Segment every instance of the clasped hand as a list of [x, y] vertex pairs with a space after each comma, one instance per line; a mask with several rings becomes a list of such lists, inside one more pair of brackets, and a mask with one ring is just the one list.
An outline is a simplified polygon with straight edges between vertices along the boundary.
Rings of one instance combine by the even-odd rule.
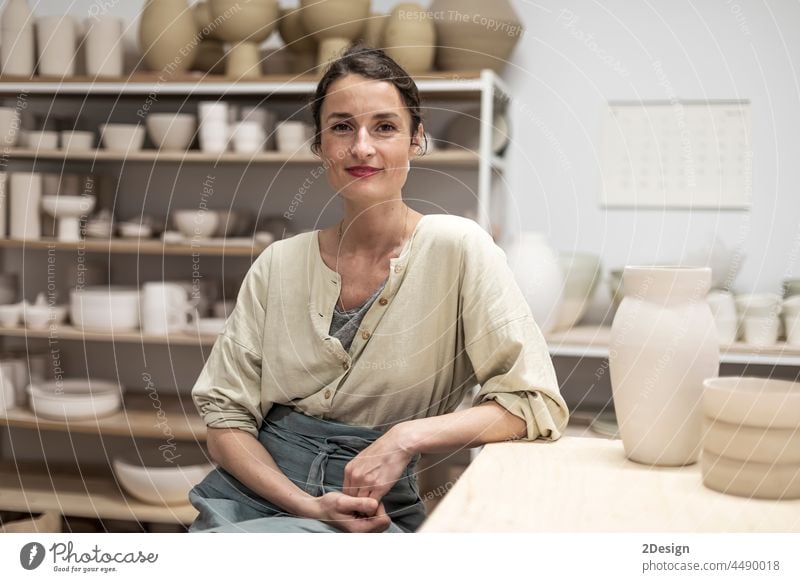
[[397, 433], [390, 430], [363, 450], [346, 465], [342, 492], [329, 493], [319, 498], [324, 514], [323, 521], [327, 521], [340, 529], [351, 532], [380, 532], [388, 528], [391, 523], [381, 500], [402, 476], [413, 455], [401, 445]]

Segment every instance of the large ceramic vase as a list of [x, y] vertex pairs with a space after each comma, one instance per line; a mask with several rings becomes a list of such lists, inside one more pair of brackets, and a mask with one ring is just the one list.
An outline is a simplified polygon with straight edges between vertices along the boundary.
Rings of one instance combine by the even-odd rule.
[[282, 8], [279, 13], [280, 15], [278, 29], [291, 61], [291, 68], [296, 73], [305, 73], [314, 67], [317, 57], [318, 45], [316, 39], [304, 29], [302, 22], [301, 10], [297, 8]]
[[187, 0], [147, 0], [141, 15], [139, 31], [139, 40], [145, 63], [151, 70], [172, 73], [186, 71], [192, 66], [199, 41], [198, 31], [192, 11], [188, 6]]
[[122, 75], [124, 71], [124, 53], [123, 49], [124, 23], [122, 19], [105, 15], [98, 18], [89, 18], [86, 22], [85, 48], [86, 52], [86, 71], [89, 76], [96, 77], [117, 77]]
[[548, 245], [546, 237], [542, 234], [533, 232], [523, 232], [518, 235], [505, 250], [509, 264], [520, 288], [530, 307], [535, 320], [543, 334], [552, 331], [558, 320], [562, 298], [563, 284], [563, 274], [557, 253]]
[[501, 73], [524, 30], [521, 21], [511, 4], [510, 0], [495, 0], [489, 3], [484, 0], [434, 0], [429, 10], [438, 16], [434, 21], [439, 45], [436, 58], [438, 67], [443, 70], [471, 70], [489, 68]]
[[402, 3], [395, 6], [384, 28], [381, 44], [387, 54], [411, 74], [424, 73], [431, 70], [434, 62], [436, 42], [436, 33], [431, 14], [418, 4], [414, 3]]
[[2, 74], [7, 75], [15, 75], [29, 77], [33, 75], [35, 62], [34, 19], [27, 0], [7, 0], [0, 22], [0, 59], [2, 63]]
[[208, 4], [211, 20], [217, 23], [213, 33], [216, 38], [230, 43], [227, 55], [226, 75], [236, 77], [255, 77], [260, 75], [260, 55], [259, 46], [274, 30], [278, 22], [278, 0], [251, 0], [245, 3], [238, 0], [209, 0]]
[[701, 448], [702, 422], [701, 398], [703, 380], [719, 375], [719, 345], [713, 317], [705, 298], [711, 284], [711, 268], [653, 267], [626, 267], [623, 276], [624, 296], [612, 324], [609, 358], [613, 397], [621, 437], [627, 457], [634, 461], [652, 465], [679, 466], [696, 462]]
[[304, 29], [315, 38], [319, 45], [318, 60], [318, 65], [323, 66], [327, 64], [328, 60], [340, 50], [354, 40], [362, 37], [370, 15], [370, 0], [301, 0], [301, 19]]
[[77, 23], [71, 16], [67, 15], [38, 17], [36, 24], [39, 74], [43, 76], [62, 77], [69, 77], [74, 75], [75, 69], [77, 38]]
[[193, 5], [192, 9], [196, 25], [201, 39], [197, 49], [192, 69], [211, 74], [225, 74], [225, 50], [224, 43], [214, 37], [213, 33], [216, 26], [211, 17], [208, 2], [203, 1]]

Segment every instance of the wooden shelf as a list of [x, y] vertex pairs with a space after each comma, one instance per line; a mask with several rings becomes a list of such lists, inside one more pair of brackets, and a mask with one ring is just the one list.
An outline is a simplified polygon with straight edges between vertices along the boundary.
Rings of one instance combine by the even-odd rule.
[[[610, 326], [578, 326], [567, 330], [549, 334], [546, 338], [551, 356], [577, 357], [582, 358], [608, 358], [610, 339]], [[755, 346], [742, 342], [737, 342], [732, 344], [720, 346], [720, 362], [728, 364], [750, 364], [800, 366], [800, 346], [792, 346], [780, 341], [773, 346], [761, 347]]]
[[266, 247], [262, 245], [222, 244], [181, 244], [167, 243], [157, 239], [124, 239], [120, 238], [102, 239], [87, 238], [77, 242], [63, 242], [49, 237], [36, 240], [0, 239], [0, 248], [32, 250], [77, 251], [97, 253], [151, 255], [174, 255], [244, 257], [255, 259]]
[[[16, 408], [5, 411], [0, 417], [0, 426], [45, 431], [56, 431], [86, 434], [99, 434], [113, 436], [131, 436], [141, 438], [157, 438], [162, 439], [166, 436], [158, 423], [157, 410], [153, 405], [153, 400], [145, 395], [127, 393], [125, 397], [124, 408], [115, 414], [95, 419], [62, 421], [37, 416], [28, 408]], [[160, 410], [163, 410], [169, 423], [170, 434], [177, 440], [186, 440], [198, 442], [206, 442], [206, 427], [190, 400], [181, 400], [176, 396], [159, 394]]]
[[184, 332], [176, 332], [165, 335], [145, 334], [140, 331], [110, 332], [92, 331], [85, 331], [66, 324], [62, 324], [50, 329], [35, 330], [20, 326], [0, 326], [0, 336], [21, 337], [31, 339], [44, 338], [52, 341], [59, 340], [123, 343], [159, 344], [194, 346], [211, 346], [216, 342], [217, 335], [201, 335]]
[[112, 475], [81, 475], [66, 473], [51, 467], [48, 471], [26, 465], [11, 465], [5, 464], [0, 467], [0, 510], [31, 512], [56, 511], [63, 515], [101, 519], [116, 519], [141, 522], [191, 524], [198, 513], [190, 504], [171, 506], [150, 505], [126, 496]]
[[[231, 97], [252, 97], [260, 99], [277, 96], [306, 96], [314, 93], [319, 77], [312, 75], [271, 75], [248, 79], [231, 79], [225, 76], [186, 73], [170, 75], [162, 72], [138, 72], [122, 77], [97, 79], [85, 76], [76, 76], [65, 79], [54, 77], [31, 77], [0, 76], [0, 94], [15, 95], [22, 93], [30, 95], [149, 95], [154, 92], [159, 95], [198, 96], [209, 95]], [[413, 77], [420, 91], [426, 98], [445, 97], [472, 97], [485, 88], [484, 75], [490, 73], [500, 89], [504, 89], [497, 76], [490, 71], [453, 71], [449, 72], [431, 72]]]
[[[7, 151], [8, 159], [29, 160], [77, 161], [99, 162], [160, 163], [266, 164], [279, 165], [322, 165], [322, 161], [317, 157], [309, 153], [288, 154], [283, 152], [267, 151], [250, 154], [241, 154], [233, 152], [209, 153], [198, 150], [176, 151], [164, 151], [152, 149], [146, 149], [133, 152], [125, 152], [102, 149], [69, 152], [61, 149], [50, 150], [44, 149], [12, 148]], [[476, 167], [479, 161], [478, 152], [466, 150], [444, 150], [435, 151], [415, 159], [412, 164], [425, 167], [440, 166], [463, 167]], [[494, 164], [501, 165], [499, 157]]]

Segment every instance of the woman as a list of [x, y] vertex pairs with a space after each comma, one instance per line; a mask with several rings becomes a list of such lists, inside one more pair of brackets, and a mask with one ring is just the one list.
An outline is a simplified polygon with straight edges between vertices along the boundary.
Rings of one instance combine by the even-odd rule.
[[[420, 453], [449, 451], [508, 439], [558, 439], [567, 421], [567, 408], [559, 393], [548, 350], [499, 248], [474, 221], [450, 215], [423, 215], [409, 208], [401, 198], [411, 159], [425, 151], [418, 90], [406, 72], [380, 50], [353, 47], [331, 65], [319, 83], [313, 107], [316, 134], [313, 149], [324, 160], [328, 182], [344, 201], [344, 217], [337, 225], [276, 242], [257, 258], [244, 280], [235, 307], [193, 390], [193, 398], [208, 427], [208, 451], [220, 467], [190, 492], [190, 499], [200, 513], [191, 531], [290, 531], [407, 532], [416, 530], [425, 516], [413, 470]], [[481, 384], [472, 408], [453, 412], [475, 383]]]

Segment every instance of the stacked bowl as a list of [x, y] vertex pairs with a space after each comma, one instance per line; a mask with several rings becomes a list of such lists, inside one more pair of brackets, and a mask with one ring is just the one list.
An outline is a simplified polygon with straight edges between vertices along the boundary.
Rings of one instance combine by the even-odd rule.
[[791, 381], [746, 377], [723, 377], [704, 380], [703, 409], [705, 416], [705, 426], [701, 464], [704, 486], [723, 493], [746, 497], [769, 499], [800, 499], [800, 384]]
[[754, 293], [738, 295], [735, 298], [740, 328], [746, 343], [756, 346], [766, 346], [775, 344], [780, 333], [780, 326], [781, 296], [774, 293]]

